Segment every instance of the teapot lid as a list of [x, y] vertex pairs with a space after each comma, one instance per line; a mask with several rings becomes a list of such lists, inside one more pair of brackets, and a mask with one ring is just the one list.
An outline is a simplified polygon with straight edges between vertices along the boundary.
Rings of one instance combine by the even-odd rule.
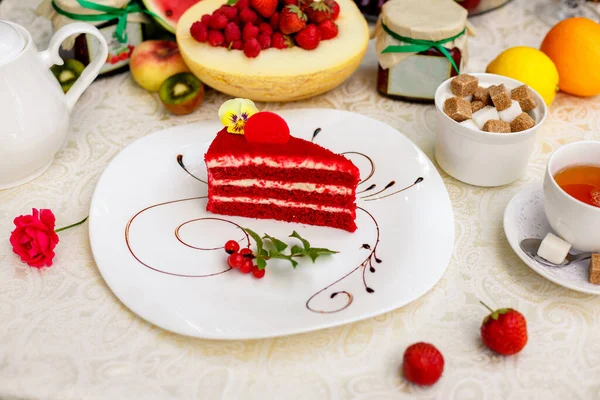
[[25, 47], [26, 41], [13, 25], [5, 21], [0, 21], [0, 64], [10, 61], [23, 51]]

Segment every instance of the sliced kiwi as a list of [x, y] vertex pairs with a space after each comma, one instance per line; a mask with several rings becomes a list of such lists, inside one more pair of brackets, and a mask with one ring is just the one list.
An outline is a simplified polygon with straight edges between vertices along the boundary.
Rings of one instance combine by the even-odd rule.
[[159, 96], [164, 106], [172, 113], [178, 115], [188, 114], [192, 112], [202, 103], [204, 96], [204, 88], [202, 82], [195, 76], [188, 72], [183, 72], [170, 77], [163, 82], [159, 90]]
[[70, 89], [81, 74], [85, 68], [84, 64], [77, 60], [73, 59], [65, 59], [63, 66], [54, 65], [50, 68], [52, 72], [58, 80], [62, 88], [65, 93]]

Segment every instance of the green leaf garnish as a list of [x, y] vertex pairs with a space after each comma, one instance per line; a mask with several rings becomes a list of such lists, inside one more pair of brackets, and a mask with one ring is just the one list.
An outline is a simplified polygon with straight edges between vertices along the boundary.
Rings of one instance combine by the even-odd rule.
[[293, 245], [289, 250], [289, 254], [284, 253], [289, 246], [283, 241], [267, 234], [261, 238], [257, 233], [247, 228], [243, 228], [251, 238], [255, 241], [257, 249], [255, 255], [257, 268], [261, 270], [265, 268], [269, 259], [280, 259], [289, 261], [295, 269], [298, 264], [295, 258], [308, 256], [314, 263], [319, 256], [326, 255], [336, 254], [339, 252], [329, 249], [316, 247], [312, 248], [309, 241], [305, 239], [295, 231], [287, 237], [294, 237], [301, 241], [303, 246]]

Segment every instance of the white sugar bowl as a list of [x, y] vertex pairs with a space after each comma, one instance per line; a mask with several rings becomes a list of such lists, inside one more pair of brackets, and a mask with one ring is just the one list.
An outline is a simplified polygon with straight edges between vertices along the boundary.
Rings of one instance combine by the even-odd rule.
[[[475, 186], [492, 187], [507, 185], [521, 178], [525, 172], [535, 144], [536, 133], [545, 120], [547, 113], [547, 107], [541, 96], [531, 88], [537, 107], [529, 113], [537, 124], [529, 129], [520, 132], [510, 133], [495, 133], [472, 129], [457, 122], [444, 113], [444, 100], [454, 96], [449, 88], [452, 77], [441, 84], [438, 88], [435, 95], [435, 104], [437, 112], [437, 119], [435, 149], [436, 160], [441, 168], [451, 176], [461, 181]], [[495, 74], [479, 73], [472, 73], [479, 81], [479, 86], [486, 87], [494, 85], [504, 84], [509, 91], [524, 84], [516, 80]]]

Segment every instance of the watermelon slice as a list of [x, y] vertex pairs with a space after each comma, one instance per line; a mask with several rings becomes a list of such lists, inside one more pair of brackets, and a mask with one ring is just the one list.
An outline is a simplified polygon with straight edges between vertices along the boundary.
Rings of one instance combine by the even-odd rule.
[[201, 0], [143, 0], [144, 5], [148, 10], [153, 12], [163, 19], [156, 19], [161, 25], [171, 33], [175, 33], [177, 23], [182, 14], [186, 11], [193, 5], [199, 2]]

